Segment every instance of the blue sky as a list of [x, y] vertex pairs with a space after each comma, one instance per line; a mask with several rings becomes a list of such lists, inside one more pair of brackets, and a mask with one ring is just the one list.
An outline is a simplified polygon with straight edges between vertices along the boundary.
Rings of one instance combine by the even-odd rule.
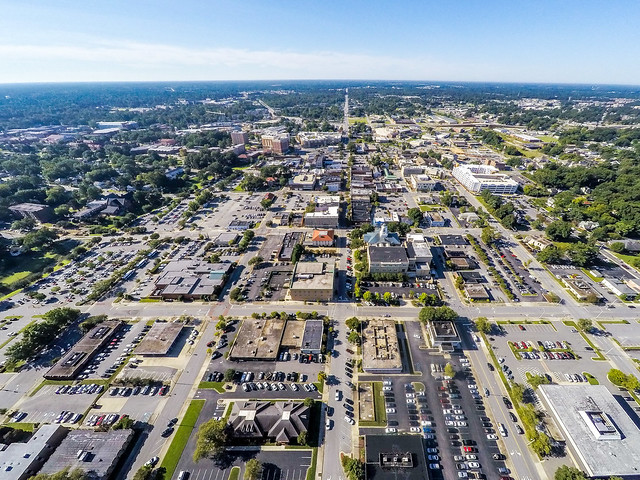
[[373, 79], [640, 84], [640, 1], [557, 0], [553, 1], [407, 0], [399, 1], [365, 0], [270, 0], [196, 0], [114, 0], [106, 1], [82, 0], [4, 0], [0, 12], [0, 83], [66, 81], [226, 80], [281, 79]]

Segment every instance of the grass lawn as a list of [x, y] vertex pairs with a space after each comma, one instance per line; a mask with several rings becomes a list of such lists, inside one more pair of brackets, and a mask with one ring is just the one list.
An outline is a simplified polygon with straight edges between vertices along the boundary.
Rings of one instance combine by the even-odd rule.
[[426, 389], [424, 383], [420, 382], [412, 382], [412, 385], [416, 391], [425, 391]]
[[634, 266], [632, 262], [640, 258], [639, 256], [629, 255], [612, 252], [616, 257], [622, 260], [628, 264], [632, 267], [638, 269], [638, 268]]
[[314, 480], [316, 476], [317, 453], [317, 448], [313, 448], [312, 452], [312, 456], [311, 463], [307, 471], [305, 480]]
[[225, 391], [223, 387], [225, 382], [210, 382], [204, 381], [199, 383], [199, 388], [204, 389], [214, 389], [219, 393], [225, 393]]
[[236, 466], [234, 466], [231, 470], [229, 475], [228, 480], [239, 480], [240, 471], [240, 467]]
[[437, 205], [420, 205], [419, 207], [422, 212], [433, 211], [439, 211], [443, 208]]
[[6, 266], [4, 270], [3, 274], [0, 278], [0, 282], [8, 286], [18, 281], [23, 279], [32, 273], [42, 271], [47, 267], [56, 263], [56, 256], [42, 255], [37, 252], [33, 254], [25, 254], [18, 257], [11, 257], [7, 258]]
[[351, 126], [352, 125], [356, 123], [366, 123], [367, 121], [366, 117], [350, 117], [348, 118], [348, 122]]
[[39, 384], [29, 395], [31, 397], [35, 395], [39, 390], [48, 385], [67, 385], [71, 383], [73, 383], [67, 380], [45, 380]]
[[591, 358], [592, 360], [601, 361], [605, 361], [606, 359], [598, 347], [595, 346], [592, 341], [588, 338], [586, 334], [578, 329], [575, 321], [562, 321], [566, 325], [575, 328], [580, 334], [588, 345], [592, 348], [596, 356]]
[[195, 426], [196, 422], [205, 403], [205, 400], [192, 400], [183, 418], [179, 424], [169, 448], [160, 465], [166, 469], [166, 474], [165, 478], [172, 478], [181, 456]]
[[586, 377], [590, 385], [598, 385], [599, 383], [599, 381], [591, 374], [587, 372], [583, 372], [582, 375]]
[[601, 282], [604, 278], [602, 277], [597, 277], [592, 275], [589, 270], [585, 268], [581, 268], [581, 271], [593, 281], [597, 283]]
[[29, 432], [33, 432], [36, 424], [32, 423], [18, 422], [14, 423], [10, 423], [9, 427], [17, 430], [21, 430]]
[[387, 423], [387, 419], [386, 415], [384, 398], [382, 394], [382, 382], [371, 382], [373, 387], [373, 391], [374, 411], [375, 421], [360, 421], [358, 426], [365, 427], [384, 427]]

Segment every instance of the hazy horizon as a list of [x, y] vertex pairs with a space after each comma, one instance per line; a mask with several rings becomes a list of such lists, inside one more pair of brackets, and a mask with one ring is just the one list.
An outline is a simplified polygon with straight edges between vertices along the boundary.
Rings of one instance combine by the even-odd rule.
[[488, 3], [408, 0], [397, 6], [387, 2], [355, 0], [346, 3], [331, 0], [318, 4], [283, 0], [276, 5], [254, 0], [239, 3], [226, 0], [204, 3], [188, 0], [179, 5], [165, 0], [152, 1], [95, 3], [70, 0], [49, 4], [30, 0], [4, 6], [0, 26], [0, 83], [236, 81], [251, 81], [364, 79], [394, 81], [640, 85], [640, 65], [632, 59], [640, 57], [640, 35], [634, 21], [640, 17], [639, 3], [583, 1], [571, 0], [564, 2], [545, 0], [530, 5], [501, 0]]

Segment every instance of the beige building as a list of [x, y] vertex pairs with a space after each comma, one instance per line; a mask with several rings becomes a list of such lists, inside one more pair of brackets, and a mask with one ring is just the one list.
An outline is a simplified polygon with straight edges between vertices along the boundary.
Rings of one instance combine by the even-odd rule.
[[335, 278], [335, 270], [333, 264], [320, 262], [299, 262], [296, 266], [294, 277], [289, 290], [289, 295], [291, 300], [302, 301], [329, 301], [333, 298]]
[[290, 139], [289, 134], [286, 133], [282, 134], [271, 134], [262, 136], [262, 146], [264, 151], [273, 153], [278, 154], [283, 154], [289, 149], [289, 145]]

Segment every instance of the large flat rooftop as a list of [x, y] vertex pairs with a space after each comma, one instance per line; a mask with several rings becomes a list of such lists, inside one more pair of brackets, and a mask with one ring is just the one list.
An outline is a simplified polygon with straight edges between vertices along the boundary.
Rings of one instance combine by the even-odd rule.
[[259, 360], [276, 360], [280, 344], [282, 339], [286, 321], [278, 318], [268, 318], [264, 319], [245, 319], [242, 323], [236, 337], [229, 355], [230, 359]]
[[71, 471], [77, 468], [85, 472], [93, 472], [91, 478], [96, 480], [109, 478], [129, 442], [133, 436], [133, 430], [109, 430], [105, 432], [86, 430], [75, 430], [70, 432], [44, 465], [40, 472], [50, 474], [56, 473], [69, 466]]
[[182, 322], [166, 322], [156, 321], [135, 350], [135, 354], [142, 355], [166, 355], [177, 338], [181, 331], [184, 325]]
[[425, 452], [421, 437], [414, 435], [365, 435], [365, 442], [365, 479], [370, 480], [427, 480], [431, 477], [426, 464]]
[[363, 369], [368, 372], [400, 372], [402, 369], [402, 361], [399, 348], [395, 322], [392, 320], [370, 320], [363, 332]]
[[578, 384], [580, 385], [541, 385], [538, 390], [542, 400], [556, 422], [583, 470], [590, 476], [601, 477], [618, 476], [640, 478], [640, 431], [637, 417], [633, 418], [623, 409], [616, 399], [604, 385]]
[[70, 351], [61, 358], [43, 377], [50, 379], [70, 379], [76, 376], [88, 362], [108, 341], [122, 322], [118, 320], [106, 320], [95, 327], [86, 334], [72, 347]]

